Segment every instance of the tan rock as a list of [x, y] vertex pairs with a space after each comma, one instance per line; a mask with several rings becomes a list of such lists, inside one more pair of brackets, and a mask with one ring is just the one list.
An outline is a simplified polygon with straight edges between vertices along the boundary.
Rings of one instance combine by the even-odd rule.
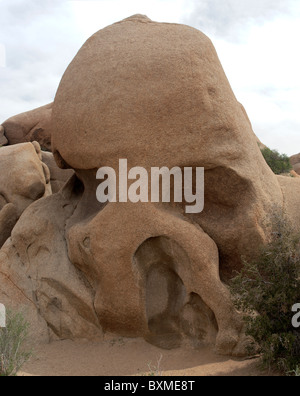
[[[0, 247], [4, 246], [3, 245], [10, 236], [13, 229], [15, 225], [19, 218], [16, 207], [14, 204], [10, 203], [5, 203], [3, 207], [1, 204], [0, 215]], [[3, 201], [3, 199], [1, 196], [1, 200]]]
[[4, 128], [1, 124], [0, 127], [0, 147], [3, 146], [5, 146], [8, 142], [5, 136], [4, 129]]
[[78, 198], [76, 194], [70, 195], [70, 190], [76, 189], [72, 179], [62, 192], [37, 201], [26, 210], [15, 227], [10, 238], [0, 251], [0, 301], [7, 306], [23, 311], [31, 324], [31, 337], [35, 339], [35, 343], [46, 341], [58, 337], [65, 339], [86, 338], [91, 339], [102, 338], [102, 332], [93, 307], [94, 292], [89, 284], [69, 260], [64, 236], [65, 222], [73, 214]]
[[298, 173], [297, 174], [295, 170], [292, 170], [290, 173], [292, 177], [296, 177], [296, 178], [300, 177], [300, 175]]
[[[21, 262], [17, 255], [17, 251], [13, 249], [9, 240], [8, 239], [7, 243], [0, 252], [0, 301], [9, 309], [22, 313], [30, 325], [30, 339], [31, 343], [36, 345], [37, 340], [40, 342], [48, 342], [50, 337], [50, 331], [45, 320], [40, 315], [34, 300], [34, 295], [30, 294], [26, 295], [26, 289], [20, 289], [18, 285], [19, 284], [23, 286], [26, 279], [29, 284], [30, 279], [24, 272], [20, 271], [20, 276], [14, 273], [10, 265], [14, 263], [14, 261]], [[5, 248], [8, 244], [10, 248]], [[19, 279], [24, 278], [22, 282]]]
[[295, 172], [299, 175], [300, 175], [300, 163], [295, 163], [297, 164], [293, 165], [293, 168]]
[[34, 142], [5, 147], [0, 148], [0, 247], [7, 240], [16, 222], [27, 207], [36, 200], [51, 194], [50, 178], [49, 171], [46, 165], [41, 162], [41, 151], [38, 143]]
[[288, 217], [294, 225], [299, 231], [300, 227], [300, 217], [299, 206], [300, 198], [299, 200], [300, 194], [300, 180], [297, 176], [297, 178], [278, 176], [277, 177], [281, 187], [285, 202], [284, 209]]
[[205, 212], [195, 219], [216, 242], [222, 254], [222, 273], [238, 268], [239, 254], [251, 253], [263, 237], [263, 230], [258, 226], [257, 217], [264, 214], [270, 202], [281, 200], [281, 195], [277, 180], [266, 165], [258, 147], [248, 118], [233, 93], [210, 40], [200, 32], [187, 26], [155, 23], [141, 16], [135, 16], [98, 32], [87, 41], [68, 68], [60, 84], [53, 108], [53, 130], [52, 139], [54, 155], [61, 167], [71, 167], [75, 169], [95, 169], [104, 165], [118, 169], [119, 158], [128, 158], [128, 167], [143, 166], [149, 171], [151, 166], [204, 166], [206, 170], [206, 189]]
[[[210, 40], [200, 32], [186, 26], [155, 23], [141, 16], [135, 16], [98, 32], [87, 41], [68, 68], [60, 84], [53, 107], [53, 124], [52, 147], [59, 166], [74, 168], [85, 186], [85, 194], [68, 226], [69, 257], [84, 272], [96, 291], [95, 306], [101, 325], [106, 329], [124, 334], [133, 333], [163, 344], [174, 337], [178, 341], [183, 334], [178, 328], [179, 318], [194, 294], [213, 312], [218, 324], [217, 350], [232, 354], [239, 340], [241, 328], [240, 322], [231, 304], [229, 293], [218, 277], [218, 250], [220, 255], [220, 270], [223, 278], [229, 277], [233, 270], [240, 268], [240, 255], [252, 256], [264, 239], [262, 220], [275, 202], [282, 204], [282, 194], [277, 180], [265, 163], [247, 115], [234, 96]], [[200, 215], [178, 217], [159, 207], [148, 204], [133, 207], [129, 204], [108, 205], [102, 211], [95, 201], [94, 169], [104, 165], [118, 169], [119, 158], [128, 158], [129, 167], [142, 166], [148, 170], [154, 166], [203, 166], [206, 170], [206, 182], [205, 211]], [[143, 262], [151, 262], [151, 255], [158, 255], [156, 272], [152, 277], [169, 290], [178, 287], [177, 299], [167, 293], [164, 304], [150, 318], [145, 307], [156, 304], [146, 299], [155, 299], [154, 287], [147, 285], [147, 279], [152, 276], [152, 267], [142, 274]], [[172, 246], [179, 246], [185, 259], [178, 265], [170, 247], [156, 247], [161, 238], [167, 238]], [[140, 250], [146, 256], [136, 270], [132, 271], [132, 256], [136, 262]], [[88, 203], [94, 210], [87, 211], [82, 203]], [[149, 245], [152, 237], [158, 238], [150, 250]], [[171, 319], [172, 315], [177, 317], [176, 326]], [[94, 212], [94, 220], [86, 220]], [[121, 291], [117, 279], [122, 279]], [[195, 309], [203, 312], [196, 303]], [[185, 294], [187, 299], [179, 300]]]
[[295, 155], [294, 155], [291, 157], [290, 158], [291, 165], [293, 166], [293, 170], [299, 175], [300, 175], [300, 153]]
[[[181, 25], [155, 23], [145, 17], [138, 15], [104, 29], [92, 36], [75, 57], [63, 77], [53, 106], [52, 123], [52, 147], [57, 164], [62, 168], [73, 168], [77, 173], [60, 192], [30, 206], [24, 213], [1, 252], [0, 268], [35, 305], [51, 330], [60, 338], [100, 337], [102, 329], [125, 336], [141, 336], [158, 346], [168, 348], [176, 347], [184, 342], [213, 344], [218, 353], [242, 355], [246, 341], [240, 316], [233, 307], [229, 290], [221, 280], [228, 279], [234, 270], [241, 268], [241, 256], [252, 257], [265, 240], [264, 219], [276, 205], [283, 206], [285, 195], [291, 194], [293, 179], [278, 180], [264, 161], [248, 118], [232, 91], [210, 40], [197, 30]], [[205, 207], [202, 214], [186, 215], [180, 204], [124, 203], [100, 204], [96, 199], [96, 168], [109, 165], [118, 172], [119, 161], [126, 157], [129, 167], [142, 166], [150, 173], [150, 167], [205, 167]], [[288, 199], [286, 204], [292, 217], [295, 210]]]
[[51, 151], [51, 125], [52, 103], [48, 104], [48, 105], [11, 117], [2, 124], [5, 130], [6, 137], [10, 145], [27, 142], [37, 141], [44, 150]]
[[292, 165], [296, 165], [296, 164], [300, 163], [300, 153], [295, 155], [294, 154], [291, 158], [290, 156], [290, 161]]
[[74, 171], [69, 169], [65, 170], [58, 167], [56, 163], [52, 153], [48, 152], [43, 152], [42, 155], [42, 159], [45, 164], [46, 164], [50, 171], [50, 180], [52, 192], [53, 194], [59, 191], [74, 174]]

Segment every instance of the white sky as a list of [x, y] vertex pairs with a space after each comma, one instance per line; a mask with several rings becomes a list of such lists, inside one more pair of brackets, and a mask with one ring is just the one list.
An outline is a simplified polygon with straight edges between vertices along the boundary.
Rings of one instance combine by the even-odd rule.
[[300, 0], [125, 0], [72, 1], [62, 0], [0, 0], [0, 122], [15, 114], [52, 102], [61, 77], [67, 66], [86, 39], [96, 31], [112, 23], [137, 13], [145, 14], [152, 19], [158, 21], [185, 23], [200, 29], [212, 39], [229, 80], [238, 99], [245, 106], [257, 135], [266, 144], [290, 155], [300, 152], [300, 52], [299, 48], [300, 32]]

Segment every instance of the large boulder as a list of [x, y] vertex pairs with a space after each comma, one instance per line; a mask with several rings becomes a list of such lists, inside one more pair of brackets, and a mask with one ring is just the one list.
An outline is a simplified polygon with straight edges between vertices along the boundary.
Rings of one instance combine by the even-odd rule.
[[51, 125], [52, 103], [41, 107], [12, 117], [5, 121], [2, 125], [5, 132], [5, 136], [8, 141], [8, 144], [12, 145], [20, 143], [37, 141], [40, 145], [42, 149], [50, 151], [51, 147]]
[[152, 166], [163, 167], [204, 166], [206, 171], [206, 182], [205, 211], [193, 219], [216, 241], [222, 256], [221, 268], [224, 274], [238, 268], [241, 254], [250, 254], [263, 239], [264, 235], [259, 219], [264, 217], [271, 203], [281, 201], [281, 192], [276, 178], [267, 166], [261, 154], [248, 118], [245, 111], [236, 99], [228, 82], [211, 41], [202, 33], [188, 26], [155, 23], [142, 16], [136, 16], [98, 32], [88, 40], [71, 63], [63, 77], [55, 98], [52, 120], [53, 124], [52, 143], [53, 152], [60, 166], [90, 171], [104, 165], [118, 169], [119, 158], [127, 158], [129, 167], [142, 166], [150, 172]]
[[42, 162], [41, 151], [39, 144], [35, 142], [0, 148], [0, 248], [9, 237], [14, 226], [21, 215], [27, 207], [35, 201], [51, 194], [50, 177], [49, 168]]
[[[287, 206], [291, 216], [295, 215], [295, 206], [283, 194], [289, 195], [293, 186], [300, 187], [299, 180], [278, 179], [266, 164], [246, 113], [234, 96], [211, 41], [202, 33], [188, 26], [156, 23], [143, 16], [136, 15], [98, 32], [85, 43], [64, 74], [53, 105], [52, 122], [52, 148], [57, 164], [64, 169], [74, 169], [76, 174], [57, 194], [34, 203], [24, 213], [0, 253], [0, 271], [14, 281], [12, 286], [21, 290], [54, 334], [60, 338], [91, 338], [101, 336], [102, 329], [126, 336], [142, 336], [154, 344], [168, 348], [175, 347], [188, 340], [197, 345], [202, 342], [214, 344], [219, 353], [239, 355], [245, 352], [246, 339], [243, 334], [242, 320], [233, 307], [229, 291], [223, 281], [229, 278], [234, 270], [241, 268], [241, 256], [253, 257], [265, 239], [264, 219], [272, 212], [274, 205]], [[100, 204], [95, 197], [99, 182], [96, 178], [97, 167], [108, 166], [114, 168], [118, 176], [119, 159], [127, 159], [129, 168], [136, 166], [143, 167], [150, 173], [152, 167], [205, 167], [205, 208], [201, 214], [186, 214], [182, 204], [139, 203], [123, 202]]]

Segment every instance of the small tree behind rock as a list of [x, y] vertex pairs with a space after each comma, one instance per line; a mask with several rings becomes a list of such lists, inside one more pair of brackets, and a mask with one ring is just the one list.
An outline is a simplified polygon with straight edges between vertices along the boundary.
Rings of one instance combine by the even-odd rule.
[[288, 173], [293, 169], [289, 158], [286, 154], [281, 154], [277, 151], [266, 147], [266, 148], [262, 149], [261, 151], [267, 163], [274, 173], [278, 175], [286, 173]]
[[267, 366], [276, 368], [286, 373], [299, 373], [300, 361], [300, 331], [292, 326], [292, 309], [293, 305], [300, 302], [300, 237], [283, 214], [276, 211], [272, 217], [269, 227], [269, 243], [261, 249], [261, 253], [257, 259], [251, 262], [245, 262], [243, 271], [234, 278], [231, 286], [236, 306], [247, 314], [245, 317], [248, 335], [252, 336], [257, 343], [261, 347], [263, 362]]

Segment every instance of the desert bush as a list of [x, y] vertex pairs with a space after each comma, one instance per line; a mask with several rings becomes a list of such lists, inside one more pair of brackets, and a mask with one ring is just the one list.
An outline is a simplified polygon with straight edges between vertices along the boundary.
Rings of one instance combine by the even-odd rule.
[[268, 367], [278, 369], [286, 374], [293, 372], [299, 374], [300, 352], [300, 331], [292, 327], [292, 309], [293, 305], [300, 302], [300, 236], [296, 233], [283, 213], [276, 211], [268, 225], [269, 235], [269, 243], [262, 248], [259, 256], [251, 262], [244, 261], [244, 269], [232, 280], [231, 287], [236, 307], [246, 313], [245, 317], [247, 332], [261, 348], [263, 365]]
[[157, 363], [158, 364], [154, 365], [150, 362], [151, 363], [148, 363], [149, 372], [146, 373], [141, 376], [162, 376], [161, 364], [163, 357], [162, 353], [160, 356], [161, 357], [157, 359]]
[[291, 373], [295, 375], [293, 376], [300, 377], [300, 366], [295, 367], [297, 368]]
[[292, 165], [291, 165], [289, 157], [285, 154], [281, 154], [277, 151], [276, 150], [272, 150], [266, 147], [267, 148], [262, 149], [261, 151], [267, 163], [274, 173], [279, 175], [280, 174], [287, 173], [291, 171], [292, 169]]
[[32, 355], [31, 351], [26, 349], [26, 344], [29, 326], [21, 313], [16, 313], [11, 310], [7, 310], [6, 323], [6, 328], [0, 328], [0, 376], [16, 376], [18, 372], [24, 364]]

